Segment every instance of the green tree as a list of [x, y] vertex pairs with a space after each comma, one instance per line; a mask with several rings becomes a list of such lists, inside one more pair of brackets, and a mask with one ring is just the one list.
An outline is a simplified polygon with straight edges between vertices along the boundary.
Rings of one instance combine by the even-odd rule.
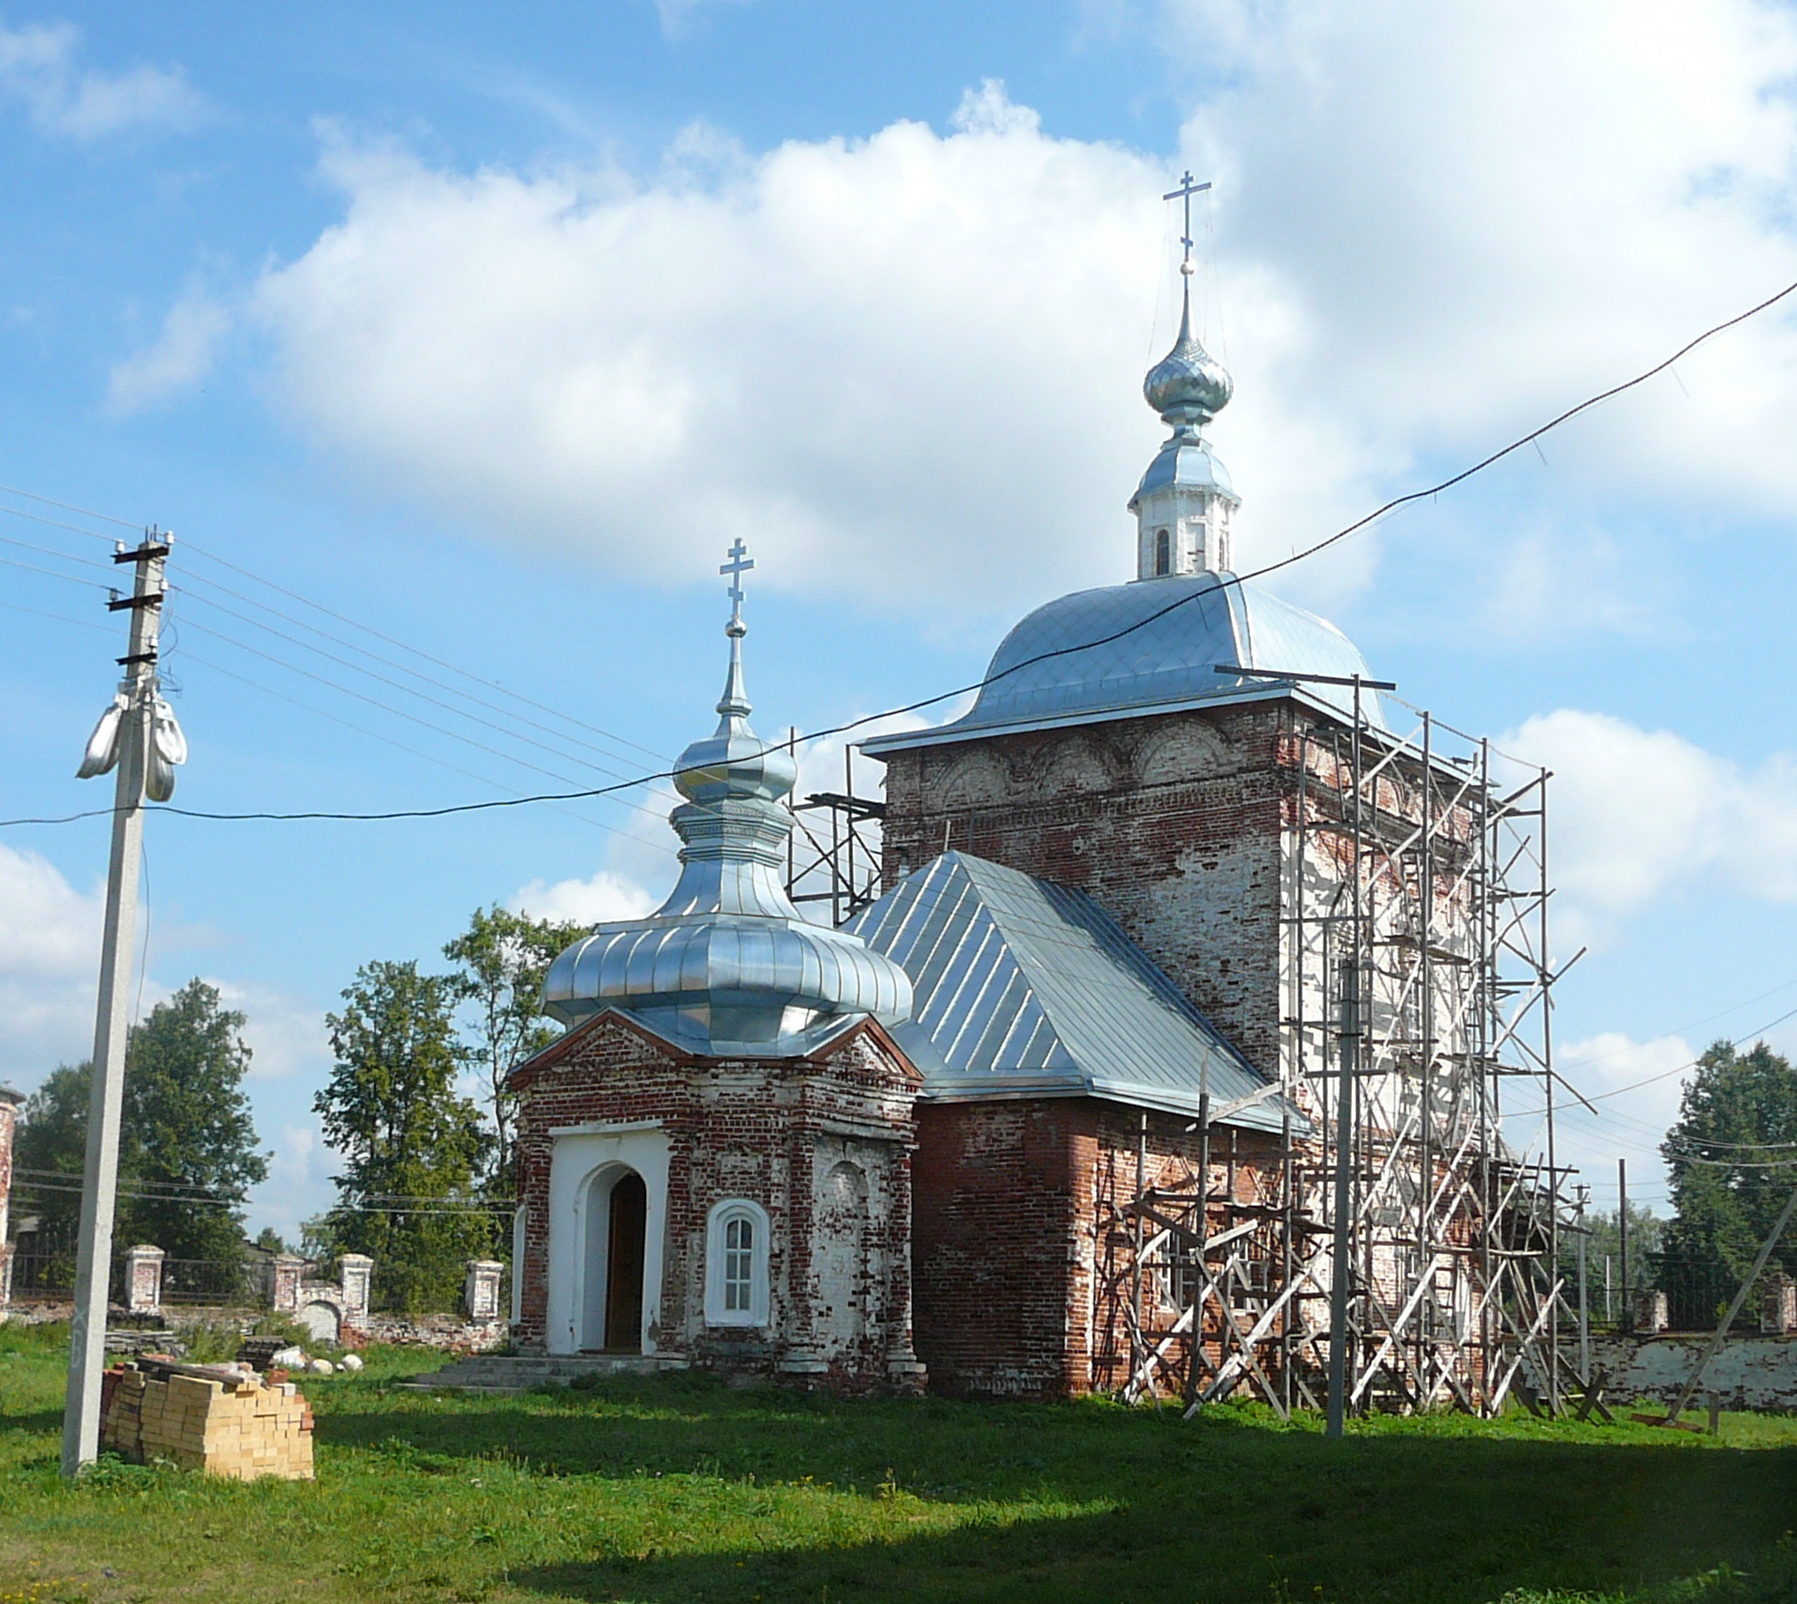
[[505, 1085], [513, 1069], [554, 1040], [560, 1030], [541, 1013], [542, 986], [549, 964], [585, 930], [576, 923], [533, 919], [495, 905], [475, 912], [466, 931], [446, 945], [443, 953], [457, 967], [447, 979], [452, 997], [471, 1015], [472, 1025], [464, 1034], [466, 1062], [478, 1072], [494, 1133], [490, 1185], [499, 1195], [510, 1195], [514, 1183], [513, 1161], [516, 1097]]
[[[1692, 1284], [1687, 1321], [1706, 1323], [1739, 1285], [1797, 1181], [1797, 1069], [1761, 1041], [1744, 1055], [1720, 1041], [1702, 1056], [1682, 1095], [1680, 1113], [1661, 1148], [1669, 1169], [1674, 1212], [1658, 1257], [1665, 1286], [1677, 1276]], [[1769, 1268], [1797, 1271], [1797, 1243], [1788, 1234], [1769, 1260]]]
[[[245, 1015], [222, 1007], [218, 990], [196, 978], [133, 1027], [128, 1038], [119, 1167], [121, 1193], [113, 1237], [122, 1246], [144, 1241], [163, 1248], [170, 1258], [235, 1262], [242, 1257], [243, 1204], [248, 1190], [268, 1175], [242, 1085], [252, 1055], [241, 1037]], [[84, 1168], [91, 1065], [61, 1066], [28, 1098], [17, 1143], [17, 1163], [24, 1168], [67, 1175], [75, 1186]], [[78, 1212], [77, 1192], [44, 1190], [46, 1223], [67, 1230]]]
[[476, 1105], [456, 1091], [460, 1058], [451, 1018], [452, 992], [445, 977], [421, 975], [415, 962], [374, 962], [363, 966], [345, 993], [343, 1011], [327, 1017], [336, 1061], [328, 1084], [314, 1099], [327, 1143], [345, 1160], [344, 1172], [334, 1178], [340, 1196], [321, 1233], [337, 1251], [365, 1252], [376, 1259], [377, 1288], [411, 1311], [451, 1305], [462, 1280], [464, 1259], [492, 1251], [493, 1220], [480, 1206], [475, 1189], [489, 1146]]

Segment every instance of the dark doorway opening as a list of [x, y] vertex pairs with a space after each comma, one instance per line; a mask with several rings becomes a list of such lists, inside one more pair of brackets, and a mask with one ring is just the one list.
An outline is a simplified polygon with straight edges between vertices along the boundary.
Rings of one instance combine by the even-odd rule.
[[620, 1179], [610, 1192], [604, 1345], [606, 1351], [640, 1353], [647, 1203], [646, 1186], [641, 1176], [631, 1172]]

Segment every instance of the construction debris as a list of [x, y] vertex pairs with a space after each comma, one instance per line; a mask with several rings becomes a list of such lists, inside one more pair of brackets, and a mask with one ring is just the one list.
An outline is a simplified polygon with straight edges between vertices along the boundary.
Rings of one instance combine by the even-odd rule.
[[293, 1383], [260, 1376], [236, 1365], [188, 1365], [148, 1357], [112, 1367], [103, 1376], [101, 1447], [141, 1463], [165, 1459], [179, 1466], [248, 1481], [268, 1475], [288, 1479], [313, 1479], [313, 1413]]

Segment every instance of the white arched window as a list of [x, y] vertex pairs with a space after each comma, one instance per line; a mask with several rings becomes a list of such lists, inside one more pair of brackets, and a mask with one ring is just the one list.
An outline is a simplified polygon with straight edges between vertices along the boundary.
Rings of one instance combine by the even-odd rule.
[[1157, 576], [1165, 576], [1171, 573], [1172, 559], [1170, 531], [1164, 528], [1157, 530], [1155, 537], [1155, 550], [1154, 571]]
[[732, 1199], [718, 1203], [710, 1212], [707, 1235], [705, 1317], [708, 1325], [762, 1326], [768, 1323], [769, 1295], [769, 1218], [763, 1207], [747, 1199]]

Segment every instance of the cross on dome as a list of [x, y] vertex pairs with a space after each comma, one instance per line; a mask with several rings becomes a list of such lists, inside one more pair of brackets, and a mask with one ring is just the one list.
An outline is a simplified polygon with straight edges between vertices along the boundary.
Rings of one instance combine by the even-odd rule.
[[1211, 190], [1211, 182], [1196, 183], [1191, 172], [1187, 170], [1183, 176], [1179, 187], [1163, 196], [1163, 200], [1184, 198], [1184, 217], [1181, 241], [1184, 253], [1180, 271], [1188, 280], [1195, 270], [1191, 259], [1194, 244], [1191, 221], [1191, 199], [1193, 195]]
[[745, 596], [741, 581], [742, 574], [754, 568], [756, 563], [746, 556], [747, 549], [739, 536], [727, 552], [728, 561], [719, 568], [720, 575], [730, 575], [731, 583], [727, 591], [732, 603], [732, 615], [729, 628], [730, 633], [741, 633], [744, 628], [741, 619], [741, 605]]

